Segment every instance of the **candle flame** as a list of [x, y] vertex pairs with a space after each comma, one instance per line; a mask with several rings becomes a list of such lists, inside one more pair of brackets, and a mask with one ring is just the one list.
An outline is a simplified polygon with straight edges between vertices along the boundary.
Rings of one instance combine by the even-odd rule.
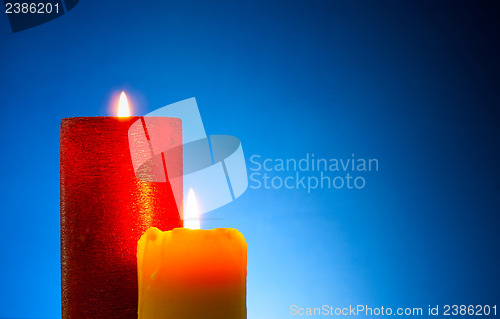
[[192, 188], [191, 188], [188, 193], [185, 206], [184, 213], [184, 228], [195, 229], [200, 229], [200, 221], [199, 210], [197, 200], [194, 192]]
[[118, 110], [118, 117], [129, 117], [130, 115], [130, 110], [128, 102], [126, 95], [124, 91], [123, 90], [120, 96]]

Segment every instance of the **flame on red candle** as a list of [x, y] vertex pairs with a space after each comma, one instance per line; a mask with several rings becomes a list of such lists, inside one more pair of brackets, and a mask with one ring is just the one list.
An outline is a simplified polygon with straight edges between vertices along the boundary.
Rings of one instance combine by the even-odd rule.
[[194, 192], [192, 188], [191, 188], [188, 193], [187, 197], [183, 216], [184, 222], [184, 228], [195, 229], [200, 229], [200, 221], [199, 210], [197, 200]]
[[118, 117], [129, 117], [130, 115], [130, 110], [128, 102], [126, 95], [124, 91], [122, 91], [120, 96], [118, 110]]

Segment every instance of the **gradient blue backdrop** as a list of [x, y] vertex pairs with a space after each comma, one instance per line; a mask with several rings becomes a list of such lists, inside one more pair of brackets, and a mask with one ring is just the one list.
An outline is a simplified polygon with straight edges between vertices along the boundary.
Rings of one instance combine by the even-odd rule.
[[249, 243], [248, 282], [248, 319], [289, 318], [289, 305], [309, 306], [363, 304], [374, 306], [422, 306], [441, 304], [491, 304], [500, 301], [499, 251], [500, 201], [499, 163], [500, 11], [495, 1], [213, 1], [82, 1], [67, 15], [35, 28], [12, 35], [6, 15], [0, 13], [0, 103], [2, 120], [0, 138], [2, 175], [0, 190], [0, 317], [60, 318], [59, 209], [59, 127], [62, 117], [110, 115], [109, 103], [111, 95], [123, 89], [128, 92], [136, 114], [144, 114], [169, 103], [196, 96], [208, 133], [234, 135], [241, 139], [247, 160], [253, 154], [274, 158], [301, 158], [307, 153], [325, 157], [378, 157], [380, 172], [368, 174], [364, 190], [319, 190], [309, 194], [302, 190], [248, 190], [240, 199], [206, 216], [205, 227], [235, 227], [240, 229]]

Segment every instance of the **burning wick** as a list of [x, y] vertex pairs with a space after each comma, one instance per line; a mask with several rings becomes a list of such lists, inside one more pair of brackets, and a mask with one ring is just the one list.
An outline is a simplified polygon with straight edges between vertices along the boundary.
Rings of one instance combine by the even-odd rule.
[[183, 216], [184, 222], [184, 228], [195, 229], [200, 229], [200, 221], [199, 210], [197, 200], [194, 192], [192, 188], [191, 188], [188, 193], [184, 212]]
[[126, 95], [124, 91], [123, 90], [120, 96], [118, 110], [118, 117], [129, 117], [130, 115], [130, 111], [128, 101]]

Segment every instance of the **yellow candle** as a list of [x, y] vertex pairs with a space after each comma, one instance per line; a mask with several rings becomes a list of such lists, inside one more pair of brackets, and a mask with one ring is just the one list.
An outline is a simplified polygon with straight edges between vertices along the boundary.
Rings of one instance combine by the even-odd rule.
[[242, 234], [237, 229], [221, 228], [209, 230], [179, 228], [163, 232], [152, 226], [141, 238], [138, 243], [137, 259], [138, 263], [139, 296], [138, 319], [165, 319], [169, 318], [182, 319], [246, 319], [246, 280], [247, 244]]

